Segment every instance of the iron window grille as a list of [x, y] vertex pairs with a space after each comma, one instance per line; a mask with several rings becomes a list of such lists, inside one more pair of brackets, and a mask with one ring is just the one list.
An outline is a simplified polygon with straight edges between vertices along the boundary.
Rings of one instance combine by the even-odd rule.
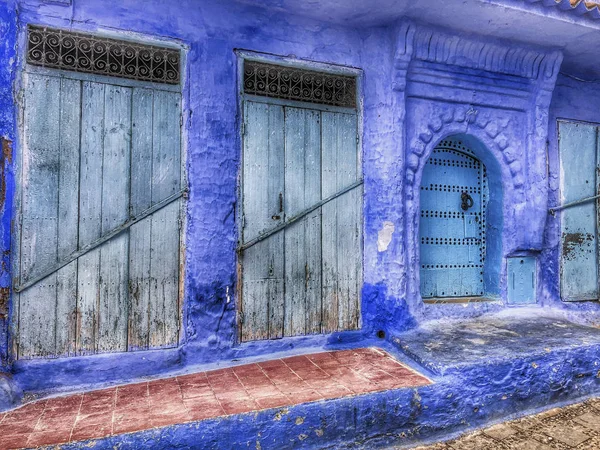
[[180, 84], [180, 50], [143, 44], [128, 41], [100, 37], [88, 34], [37, 26], [28, 25], [27, 62], [33, 65], [66, 70], [112, 76], [152, 82], [171, 84]]
[[244, 93], [255, 95], [335, 106], [356, 108], [356, 78], [351, 76], [327, 73], [254, 61], [244, 60]]

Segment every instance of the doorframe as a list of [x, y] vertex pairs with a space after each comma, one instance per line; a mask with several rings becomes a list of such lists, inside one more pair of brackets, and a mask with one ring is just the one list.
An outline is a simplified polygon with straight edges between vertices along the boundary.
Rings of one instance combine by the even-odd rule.
[[[68, 27], [61, 24], [57, 28], [100, 37], [122, 40], [142, 44], [160, 46], [180, 50], [180, 83], [175, 85], [130, 79], [119, 77], [35, 66], [27, 63], [27, 41], [29, 25], [56, 27], [55, 23], [48, 23], [48, 18], [37, 18], [37, 21], [20, 21], [17, 37], [17, 44], [15, 72], [13, 91], [15, 100], [16, 124], [15, 142], [13, 148], [13, 169], [14, 177], [13, 210], [10, 237], [11, 261], [10, 265], [11, 275], [11, 289], [8, 332], [8, 357], [10, 361], [17, 361], [19, 305], [15, 301], [16, 294], [13, 289], [19, 284], [21, 251], [20, 245], [22, 214], [22, 159], [25, 140], [25, 79], [28, 74], [38, 74], [78, 80], [103, 82], [129, 87], [157, 88], [162, 90], [181, 93], [180, 138], [180, 153], [181, 157], [180, 180], [182, 188], [189, 189], [188, 172], [189, 130], [187, 126], [191, 115], [190, 106], [190, 91], [187, 60], [190, 46], [182, 41], [174, 38], [165, 39], [155, 35], [121, 30], [100, 30], [74, 26], [71, 22]], [[185, 306], [187, 254], [186, 249], [188, 221], [187, 216], [189, 192], [182, 198], [180, 211], [179, 280], [178, 298], [179, 324], [178, 341], [175, 348], [180, 347], [187, 342], [183, 325], [188, 319]], [[174, 347], [159, 347], [146, 351], [168, 350]], [[45, 360], [49, 358], [34, 358], [30, 360]], [[65, 355], [65, 357], [75, 357], [84, 355]], [[113, 353], [136, 353], [127, 351]], [[85, 357], [97, 356], [92, 354]]]
[[[352, 76], [356, 78], [356, 109], [358, 142], [357, 143], [357, 155], [360, 175], [364, 180], [364, 156], [363, 139], [364, 117], [364, 99], [363, 82], [364, 73], [361, 68], [298, 58], [294, 56], [281, 56], [275, 54], [244, 49], [234, 48], [233, 55], [236, 71], [236, 90], [237, 100], [236, 123], [237, 131], [236, 135], [238, 152], [236, 189], [235, 226], [236, 245], [235, 254], [236, 273], [234, 290], [235, 322], [237, 328], [234, 334], [234, 345], [252, 345], [255, 341], [242, 341], [241, 337], [242, 329], [242, 265], [240, 252], [243, 210], [243, 184], [244, 132], [243, 128], [244, 118], [244, 102], [250, 98], [267, 103], [310, 108], [327, 111], [348, 111], [348, 108], [338, 107], [305, 102], [244, 94], [244, 64], [246, 60], [273, 64], [339, 75]], [[362, 286], [364, 284], [365, 226], [364, 214], [366, 195], [363, 187], [361, 208], [362, 232], [362, 259], [361, 263], [362, 277]], [[359, 329], [362, 329], [362, 292], [359, 322]], [[295, 337], [284, 336], [283, 339]]]

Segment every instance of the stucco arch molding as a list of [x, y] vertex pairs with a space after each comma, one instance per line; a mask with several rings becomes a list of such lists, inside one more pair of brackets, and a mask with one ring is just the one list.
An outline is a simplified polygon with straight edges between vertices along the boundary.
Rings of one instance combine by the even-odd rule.
[[523, 198], [525, 181], [525, 173], [516, 151], [503, 131], [508, 127], [508, 120], [494, 120], [479, 114], [476, 109], [458, 106], [446, 110], [441, 115], [432, 117], [428, 124], [416, 130], [416, 137], [411, 140], [407, 150], [406, 179], [406, 193], [408, 201], [413, 199], [415, 184], [419, 182], [419, 171], [423, 166], [437, 142], [450, 135], [462, 133], [472, 135], [482, 141], [499, 161], [501, 167], [505, 167], [503, 178], [509, 177], [516, 198]]

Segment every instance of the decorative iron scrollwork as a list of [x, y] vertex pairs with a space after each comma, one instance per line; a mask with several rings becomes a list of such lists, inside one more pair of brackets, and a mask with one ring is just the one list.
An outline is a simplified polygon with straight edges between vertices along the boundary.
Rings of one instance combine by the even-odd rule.
[[244, 64], [244, 93], [249, 94], [336, 106], [356, 108], [356, 78], [352, 76], [341, 75], [321, 72], [246, 60]]
[[176, 49], [155, 46], [114, 39], [100, 37], [92, 35], [57, 29], [30, 25], [28, 29], [28, 37], [27, 60], [29, 64], [46, 67], [147, 81], [170, 84], [178, 84], [180, 80], [180, 51]]

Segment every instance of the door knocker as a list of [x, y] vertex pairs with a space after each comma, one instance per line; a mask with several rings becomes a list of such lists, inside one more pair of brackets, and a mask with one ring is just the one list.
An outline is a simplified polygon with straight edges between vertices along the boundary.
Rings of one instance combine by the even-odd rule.
[[466, 192], [462, 192], [461, 197], [461, 207], [463, 211], [466, 211], [474, 205], [474, 202], [472, 197]]

